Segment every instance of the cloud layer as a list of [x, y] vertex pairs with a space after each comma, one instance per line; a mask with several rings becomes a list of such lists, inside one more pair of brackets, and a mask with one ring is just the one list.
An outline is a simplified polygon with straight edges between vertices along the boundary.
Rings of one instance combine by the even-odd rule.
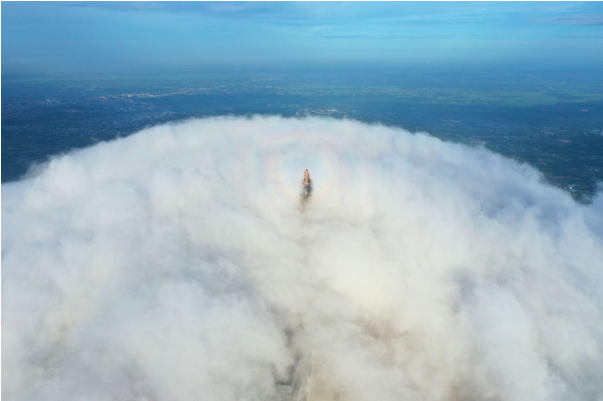
[[[314, 368], [315, 396], [355, 401], [402, 400], [600, 400], [603, 389], [603, 196], [589, 205], [576, 204], [566, 193], [545, 183], [538, 171], [487, 151], [444, 142], [430, 136], [345, 120], [221, 117], [155, 127], [128, 137], [55, 158], [23, 181], [2, 185], [2, 395], [5, 400], [281, 400], [276, 383], [286, 383], [300, 356]], [[299, 204], [304, 169], [312, 173], [313, 195], [305, 208]]]

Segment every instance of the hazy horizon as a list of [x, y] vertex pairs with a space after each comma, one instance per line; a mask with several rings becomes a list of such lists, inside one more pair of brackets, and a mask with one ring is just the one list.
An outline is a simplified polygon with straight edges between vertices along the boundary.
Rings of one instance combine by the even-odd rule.
[[4, 2], [2, 6], [2, 72], [48, 72], [79, 73], [176, 71], [194, 68], [256, 68], [271, 69], [336, 65], [368, 64], [413, 68], [529, 68], [548, 69], [595, 68], [603, 62], [603, 4], [599, 2], [473, 3], [452, 2], [404, 3], [279, 3], [254, 3], [106, 2]]

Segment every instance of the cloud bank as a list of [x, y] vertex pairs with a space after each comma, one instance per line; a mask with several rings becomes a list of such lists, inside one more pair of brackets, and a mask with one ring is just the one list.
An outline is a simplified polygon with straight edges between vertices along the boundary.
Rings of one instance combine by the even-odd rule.
[[[312, 368], [313, 398], [359, 401], [402, 400], [600, 400], [603, 393], [603, 196], [588, 205], [577, 204], [564, 192], [545, 183], [536, 170], [481, 149], [446, 143], [430, 136], [345, 120], [222, 117], [165, 125], [56, 158], [24, 180], [2, 185], [2, 394], [4, 400], [287, 400], [281, 389], [302, 361]], [[301, 182], [306, 167], [312, 173], [313, 193], [306, 208], [300, 205]]]

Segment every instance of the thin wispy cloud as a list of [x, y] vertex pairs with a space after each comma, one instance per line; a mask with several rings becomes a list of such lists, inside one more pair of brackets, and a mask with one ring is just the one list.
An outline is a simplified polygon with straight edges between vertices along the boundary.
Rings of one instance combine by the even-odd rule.
[[346, 39], [359, 39], [363, 38], [380, 39], [391, 39], [424, 40], [429, 40], [448, 39], [456, 36], [454, 35], [437, 34], [429, 35], [423, 35], [393, 34], [327, 34], [319, 34], [315, 37], [323, 38]]
[[[603, 57], [602, 45], [593, 41], [577, 43], [571, 40], [586, 26], [602, 24], [603, 6], [599, 3], [569, 3], [393, 2], [132, 2], [78, 2], [64, 3], [46, 2], [32, 3], [10, 2], [2, 5], [3, 32], [2, 49], [3, 67], [19, 70], [23, 67], [74, 69], [163, 66], [168, 61], [190, 65], [207, 65], [225, 61], [271, 65], [311, 60], [313, 64], [339, 62], [349, 63], [370, 56], [375, 62], [403, 65], [427, 65], [436, 60], [451, 65], [488, 65], [501, 60], [519, 60], [532, 66], [558, 66], [562, 63], [599, 66]], [[572, 59], [558, 60], [563, 52], [572, 52]], [[543, 22], [551, 23], [550, 29], [542, 30]], [[499, 38], [504, 38], [505, 45], [500, 47]], [[566, 41], [553, 41], [562, 36]]]
[[555, 23], [569, 25], [582, 26], [586, 26], [603, 25], [603, 14], [584, 14], [580, 15], [575, 15], [559, 17], [538, 20], [542, 22]]

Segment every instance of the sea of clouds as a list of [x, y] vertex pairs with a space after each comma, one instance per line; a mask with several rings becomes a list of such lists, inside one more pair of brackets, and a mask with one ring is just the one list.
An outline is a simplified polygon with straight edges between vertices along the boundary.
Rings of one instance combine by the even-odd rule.
[[[287, 383], [299, 357], [311, 362], [317, 398], [347, 401], [422, 400], [603, 400], [603, 196], [598, 195], [590, 205], [576, 203], [568, 193], [546, 183], [539, 171], [480, 148], [443, 142], [431, 136], [347, 120], [219, 117], [153, 127], [133, 135], [54, 158], [21, 181], [2, 185], [2, 400], [281, 401], [277, 383]], [[304, 169], [308, 168], [315, 186], [309, 203], [299, 202]]]

